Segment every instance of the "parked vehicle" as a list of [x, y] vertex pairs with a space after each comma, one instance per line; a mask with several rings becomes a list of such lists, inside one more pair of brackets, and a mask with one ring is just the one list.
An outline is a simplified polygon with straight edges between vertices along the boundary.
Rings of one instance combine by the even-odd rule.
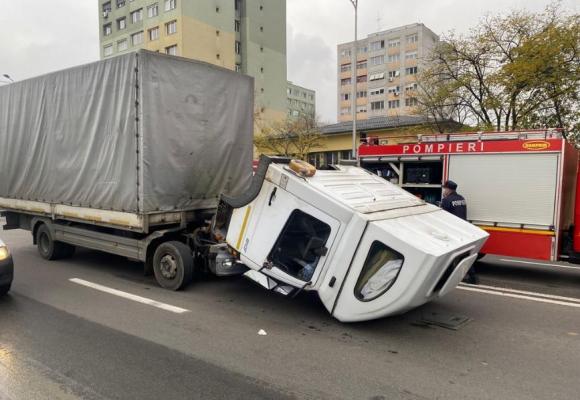
[[30, 229], [41, 256], [49, 260], [72, 256], [76, 245], [140, 260], [163, 288], [178, 290], [188, 285], [199, 272], [224, 276], [242, 274], [266, 288], [285, 295], [295, 295], [303, 291], [316, 291], [329, 312], [341, 321], [366, 320], [399, 313], [451, 292], [473, 263], [488, 234], [356, 166], [338, 166], [332, 171], [318, 171], [307, 163], [286, 159], [263, 157], [252, 178], [253, 90], [250, 78], [206, 64], [142, 51], [12, 85], [9, 92], [0, 89], [0, 104], [9, 106], [0, 112], [0, 122], [9, 128], [0, 132], [0, 170], [7, 171], [0, 182], [0, 206], [6, 210], [6, 229]]
[[6, 295], [10, 290], [13, 279], [14, 273], [14, 269], [13, 260], [9, 250], [5, 244], [0, 238], [0, 297]]
[[467, 200], [469, 221], [487, 231], [491, 236], [481, 251], [485, 254], [554, 261], [562, 259], [576, 261], [580, 260], [580, 197], [578, 181], [578, 150], [566, 141], [561, 130], [551, 129], [513, 132], [465, 133], [420, 136], [416, 141], [397, 144], [382, 143], [380, 138], [370, 138], [360, 148], [361, 166], [382, 176], [431, 203], [441, 201], [441, 183], [449, 179], [459, 184], [459, 191]]

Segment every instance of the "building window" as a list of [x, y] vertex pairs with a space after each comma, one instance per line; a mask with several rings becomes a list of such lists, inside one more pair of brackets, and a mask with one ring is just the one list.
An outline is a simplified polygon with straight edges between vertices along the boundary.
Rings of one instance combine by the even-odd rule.
[[159, 11], [158, 4], [158, 2], [147, 7], [148, 17], [150, 18], [158, 16]]
[[104, 49], [103, 53], [105, 57], [109, 56], [113, 54], [113, 46], [112, 44], [110, 45], [104, 46]]
[[235, 41], [235, 54], [237, 55], [241, 55], [241, 49], [242, 45], [240, 41]]
[[412, 75], [417, 74], [418, 70], [418, 68], [416, 67], [410, 67], [405, 69], [406, 75]]
[[165, 48], [165, 53], [169, 55], [176, 56], [177, 56], [177, 45], [173, 45]]
[[418, 105], [418, 102], [417, 98], [413, 97], [410, 97], [405, 99], [405, 106], [410, 107], [414, 107]]
[[370, 59], [370, 63], [372, 67], [373, 66], [384, 64], [384, 55], [380, 55], [382, 56], [371, 57]]
[[346, 115], [351, 114], [351, 107], [345, 107], [341, 108], [341, 115]]
[[143, 12], [142, 8], [131, 13], [131, 17], [132, 23], [136, 23], [142, 20], [143, 18]]
[[341, 52], [341, 57], [350, 57], [351, 53], [351, 50], [349, 49], [343, 49]]
[[395, 78], [400, 76], [400, 71], [398, 70], [392, 70], [394, 71], [389, 71], [388, 73], [388, 77], [391, 78]]
[[384, 40], [380, 40], [380, 41], [371, 42], [370, 45], [370, 51], [375, 51], [380, 50], [385, 48], [385, 42]]
[[350, 94], [348, 93], [342, 93], [341, 96], [341, 101], [348, 101], [350, 98]]
[[159, 27], [155, 27], [148, 30], [148, 32], [149, 40], [152, 41], [158, 40], [160, 35], [159, 32]]
[[239, 20], [235, 20], [235, 32], [239, 33], [241, 30], [241, 22]]
[[143, 43], [143, 31], [141, 31], [131, 35], [132, 46], [133, 45], [138, 45], [142, 43]]
[[390, 109], [399, 108], [400, 106], [400, 100], [391, 100], [389, 101], [388, 102], [388, 108]]
[[408, 92], [412, 91], [417, 90], [418, 85], [416, 84], [418, 83], [412, 83], [414, 84], [407, 85], [405, 88], [405, 92]]
[[351, 65], [349, 64], [344, 64], [342, 65], [341, 66], [341, 72], [347, 72], [351, 71]]
[[406, 38], [406, 43], [408, 44], [417, 43], [419, 40], [418, 34], [416, 32], [415, 34], [409, 35]]
[[125, 0], [117, 0], [117, 8], [121, 8], [125, 6], [126, 2]]
[[341, 79], [341, 84], [342, 86], [349, 85], [353, 82], [352, 81], [351, 78], [344, 78], [346, 79]]
[[369, 79], [370, 81], [374, 81], [381, 80], [385, 78], [385, 73], [383, 72], [384, 73], [379, 73], [370, 75]]
[[366, 98], [367, 96], [367, 91], [358, 91], [357, 94], [357, 98]]
[[360, 105], [362, 106], [357, 106], [357, 113], [365, 113], [367, 112], [367, 108], [366, 105]]
[[395, 38], [397, 39], [390, 39], [388, 42], [388, 47], [391, 48], [395, 48], [400, 46], [400, 38]]
[[365, 75], [361, 76], [358, 76], [357, 79], [357, 83], [360, 83], [367, 82], [367, 76]]
[[103, 4], [102, 9], [105, 17], [107, 17], [107, 14], [111, 12], [112, 11], [112, 7], [111, 2], [108, 2]]
[[112, 34], [112, 24], [110, 23], [103, 25], [103, 34], [104, 36], [108, 36]]
[[399, 62], [400, 60], [400, 54], [396, 53], [398, 54], [393, 54], [388, 56], [388, 61], [389, 63], [394, 62]]
[[383, 88], [378, 89], [370, 90], [370, 95], [372, 96], [381, 95], [385, 93], [385, 89]]
[[126, 29], [127, 25], [125, 16], [117, 20], [117, 26], [118, 30], [122, 30]]
[[363, 62], [359, 62], [357, 65], [357, 69], [366, 69], [367, 67], [367, 62], [365, 61]]
[[166, 34], [169, 35], [175, 34], [177, 31], [177, 21], [175, 20], [173, 21], [171, 21], [165, 24], [166, 26]]
[[169, 11], [175, 9], [176, 7], [177, 0], [165, 0], [165, 11]]
[[118, 41], [117, 45], [118, 47], [118, 51], [124, 51], [128, 49], [128, 41], [127, 39], [123, 39], [123, 40]]
[[358, 54], [360, 54], [367, 53], [368, 49], [366, 46], [364, 47], [359, 47], [357, 53]]
[[387, 91], [389, 94], [400, 93], [400, 86], [392, 86], [387, 89]]
[[241, 64], [237, 63], [235, 66], [235, 70], [236, 72], [240, 72], [242, 71], [242, 67]]
[[377, 101], [375, 102], [371, 102], [371, 110], [375, 111], [376, 110], [383, 110], [384, 108], [384, 101]]
[[264, 30], [263, 26], [260, 26], [260, 32], [263, 32]]
[[406, 60], [417, 59], [418, 57], [418, 53], [417, 51], [413, 51], [411, 52], [406, 52], [405, 54], [405, 58]]

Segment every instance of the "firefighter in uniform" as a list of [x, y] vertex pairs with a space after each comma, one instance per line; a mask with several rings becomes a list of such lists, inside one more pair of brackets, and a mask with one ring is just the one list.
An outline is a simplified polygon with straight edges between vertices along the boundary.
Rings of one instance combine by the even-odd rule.
[[[467, 220], [467, 206], [465, 198], [456, 192], [458, 185], [454, 182], [448, 179], [443, 186], [443, 198], [441, 202], [441, 208], [446, 211], [464, 220]], [[465, 277], [464, 281], [473, 284], [478, 284], [478, 279], [475, 273], [474, 265], [472, 266]]]

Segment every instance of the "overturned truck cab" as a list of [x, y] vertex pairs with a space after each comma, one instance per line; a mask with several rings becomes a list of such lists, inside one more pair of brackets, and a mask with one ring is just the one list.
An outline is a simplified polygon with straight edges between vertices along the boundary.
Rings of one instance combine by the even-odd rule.
[[301, 291], [316, 291], [328, 311], [337, 319], [344, 322], [362, 321], [399, 314], [446, 294], [457, 286], [473, 263], [488, 236], [486, 232], [434, 206], [430, 205], [383, 179], [355, 166], [335, 166], [333, 171], [317, 171], [295, 161], [262, 157], [252, 187], [246, 195], [239, 198], [224, 198], [216, 219], [227, 223], [214, 229], [224, 229], [226, 242], [237, 257], [237, 262], [249, 267], [245, 275], [266, 288], [284, 294], [295, 294]]

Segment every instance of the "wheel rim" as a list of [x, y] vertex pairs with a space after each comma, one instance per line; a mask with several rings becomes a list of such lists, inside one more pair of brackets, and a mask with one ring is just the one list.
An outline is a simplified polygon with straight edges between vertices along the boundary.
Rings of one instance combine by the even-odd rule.
[[49, 252], [50, 246], [50, 241], [47, 234], [46, 233], [42, 233], [39, 240], [40, 248], [43, 254], [47, 254]]
[[177, 276], [178, 265], [176, 259], [172, 255], [168, 254], [162, 257], [160, 261], [160, 271], [163, 278], [171, 280]]

